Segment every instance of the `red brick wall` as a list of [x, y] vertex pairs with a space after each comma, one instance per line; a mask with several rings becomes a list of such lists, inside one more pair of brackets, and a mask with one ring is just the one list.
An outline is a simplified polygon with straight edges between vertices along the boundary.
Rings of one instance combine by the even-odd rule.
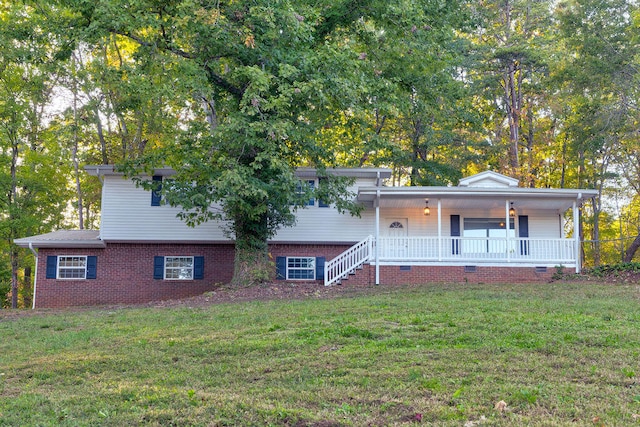
[[465, 266], [411, 266], [409, 270], [401, 271], [399, 266], [380, 266], [380, 284], [409, 284], [433, 282], [438, 283], [534, 283], [541, 283], [549, 281], [556, 272], [556, 268], [547, 268], [545, 272], [537, 272], [535, 267], [502, 267], [484, 266], [478, 265], [474, 272], [465, 272]]
[[[112, 304], [133, 304], [159, 300], [181, 298], [198, 295], [214, 288], [215, 283], [226, 283], [231, 280], [233, 272], [234, 245], [108, 244], [106, 249], [40, 249], [39, 256], [37, 283], [36, 308]], [[46, 260], [48, 255], [78, 255], [97, 256], [97, 278], [92, 280], [66, 280], [46, 279]], [[170, 281], [153, 279], [153, 256], [204, 256], [204, 280]]]
[[[195, 296], [213, 289], [217, 283], [229, 283], [233, 274], [234, 249], [232, 244], [204, 245], [155, 244], [112, 244], [103, 249], [40, 249], [37, 278], [36, 308], [112, 304], [133, 304]], [[403, 270], [398, 266], [380, 266], [381, 284], [408, 284], [434, 282], [483, 283], [532, 283], [549, 281], [555, 272], [556, 268], [549, 268], [544, 273], [536, 272], [534, 267], [476, 267], [476, 272], [465, 272], [463, 266], [411, 266], [409, 270]], [[46, 279], [46, 260], [48, 255], [97, 255], [97, 280], [66, 280]], [[204, 280], [180, 281], [169, 281], [153, 279], [153, 256], [205, 256]], [[312, 245], [272, 244], [268, 250], [274, 262], [278, 256], [323, 256], [329, 261], [351, 245]], [[375, 266], [365, 265], [363, 269], [344, 281], [342, 285], [375, 285]], [[323, 283], [317, 280], [319, 287]]]
[[[547, 268], [547, 272], [536, 272], [536, 267], [500, 267], [476, 266], [476, 272], [465, 272], [465, 266], [411, 266], [409, 270], [401, 270], [400, 266], [380, 266], [380, 283], [394, 285], [424, 283], [525, 283], [540, 283], [549, 281], [556, 272], [556, 268]], [[325, 256], [328, 261], [350, 247], [349, 245], [270, 245], [270, 252], [274, 261], [277, 256]], [[343, 281], [343, 285], [366, 285], [375, 284], [375, 266], [365, 265], [363, 269]], [[564, 271], [570, 273], [570, 268]]]

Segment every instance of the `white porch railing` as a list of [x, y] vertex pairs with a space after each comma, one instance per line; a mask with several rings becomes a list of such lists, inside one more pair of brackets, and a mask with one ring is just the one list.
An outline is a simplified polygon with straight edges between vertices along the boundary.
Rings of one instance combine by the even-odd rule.
[[380, 237], [379, 254], [381, 262], [412, 262], [435, 262], [439, 261], [456, 262], [496, 262], [513, 263], [572, 265], [576, 263], [575, 248], [575, 241], [571, 239], [501, 238], [428, 237]]
[[[486, 263], [513, 263], [535, 265], [557, 265], [572, 266], [576, 264], [575, 240], [571, 239], [501, 238], [427, 237], [383, 237], [379, 239], [378, 256], [381, 263], [389, 263], [400, 262], [409, 264], [416, 263], [467, 263], [471, 264]], [[370, 236], [356, 244], [335, 258], [325, 263], [325, 287], [337, 283], [367, 263], [374, 262], [374, 250], [376, 243], [374, 236]]]
[[342, 279], [353, 273], [364, 264], [369, 262], [372, 252], [374, 238], [369, 236], [353, 246], [335, 258], [326, 262], [324, 272], [325, 286], [329, 286], [338, 282]]

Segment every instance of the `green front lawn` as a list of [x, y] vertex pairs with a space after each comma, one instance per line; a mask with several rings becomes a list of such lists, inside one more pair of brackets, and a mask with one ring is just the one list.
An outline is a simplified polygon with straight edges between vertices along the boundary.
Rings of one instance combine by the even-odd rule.
[[272, 425], [311, 426], [432, 424], [457, 426], [488, 425], [640, 425], [640, 287], [636, 285], [605, 285], [586, 282], [531, 285], [427, 285], [404, 288], [380, 286], [375, 293], [355, 293], [337, 298], [224, 304], [201, 308], [133, 308], [43, 312], [16, 318], [0, 311], [0, 425], [114, 425]]

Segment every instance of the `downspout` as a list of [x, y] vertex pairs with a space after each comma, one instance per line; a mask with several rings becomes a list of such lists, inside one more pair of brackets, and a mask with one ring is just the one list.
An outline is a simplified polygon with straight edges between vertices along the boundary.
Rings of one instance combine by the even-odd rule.
[[[101, 197], [104, 198], [104, 180], [103, 176], [99, 173], [100, 169], [96, 167], [96, 175], [98, 178], [101, 185]], [[99, 239], [102, 239], [102, 214], [100, 217], [100, 224]], [[104, 200], [101, 200], [101, 205], [104, 206], [102, 202]], [[327, 277], [326, 272], [324, 277]]]
[[379, 257], [380, 235], [380, 191], [379, 187], [376, 191], [376, 198], [375, 202], [376, 206], [375, 219], [375, 272], [375, 285], [380, 285], [380, 266]]
[[[573, 211], [574, 233], [574, 244], [575, 248], [574, 253], [576, 265], [575, 269], [576, 273], [580, 273], [581, 269], [581, 260], [580, 245], [579, 222], [579, 215], [578, 206], [576, 201], [573, 202]], [[580, 192], [577, 198], [579, 201], [582, 197], [582, 194]]]
[[34, 283], [34, 289], [33, 294], [32, 309], [35, 309], [36, 305], [37, 288], [38, 268], [38, 253], [34, 248], [31, 241], [30, 243], [29, 241], [28, 247], [29, 249], [33, 254], [35, 258], [35, 262]]

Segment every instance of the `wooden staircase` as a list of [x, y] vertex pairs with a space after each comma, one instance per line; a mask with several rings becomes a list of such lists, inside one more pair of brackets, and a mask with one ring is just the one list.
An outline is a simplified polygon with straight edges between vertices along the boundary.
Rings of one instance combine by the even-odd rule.
[[336, 257], [325, 264], [324, 279], [325, 286], [330, 286], [336, 284], [340, 284], [342, 280], [347, 279], [349, 275], [355, 274], [358, 269], [362, 269], [365, 264], [369, 263], [373, 252], [374, 239], [372, 235], [357, 243]]

